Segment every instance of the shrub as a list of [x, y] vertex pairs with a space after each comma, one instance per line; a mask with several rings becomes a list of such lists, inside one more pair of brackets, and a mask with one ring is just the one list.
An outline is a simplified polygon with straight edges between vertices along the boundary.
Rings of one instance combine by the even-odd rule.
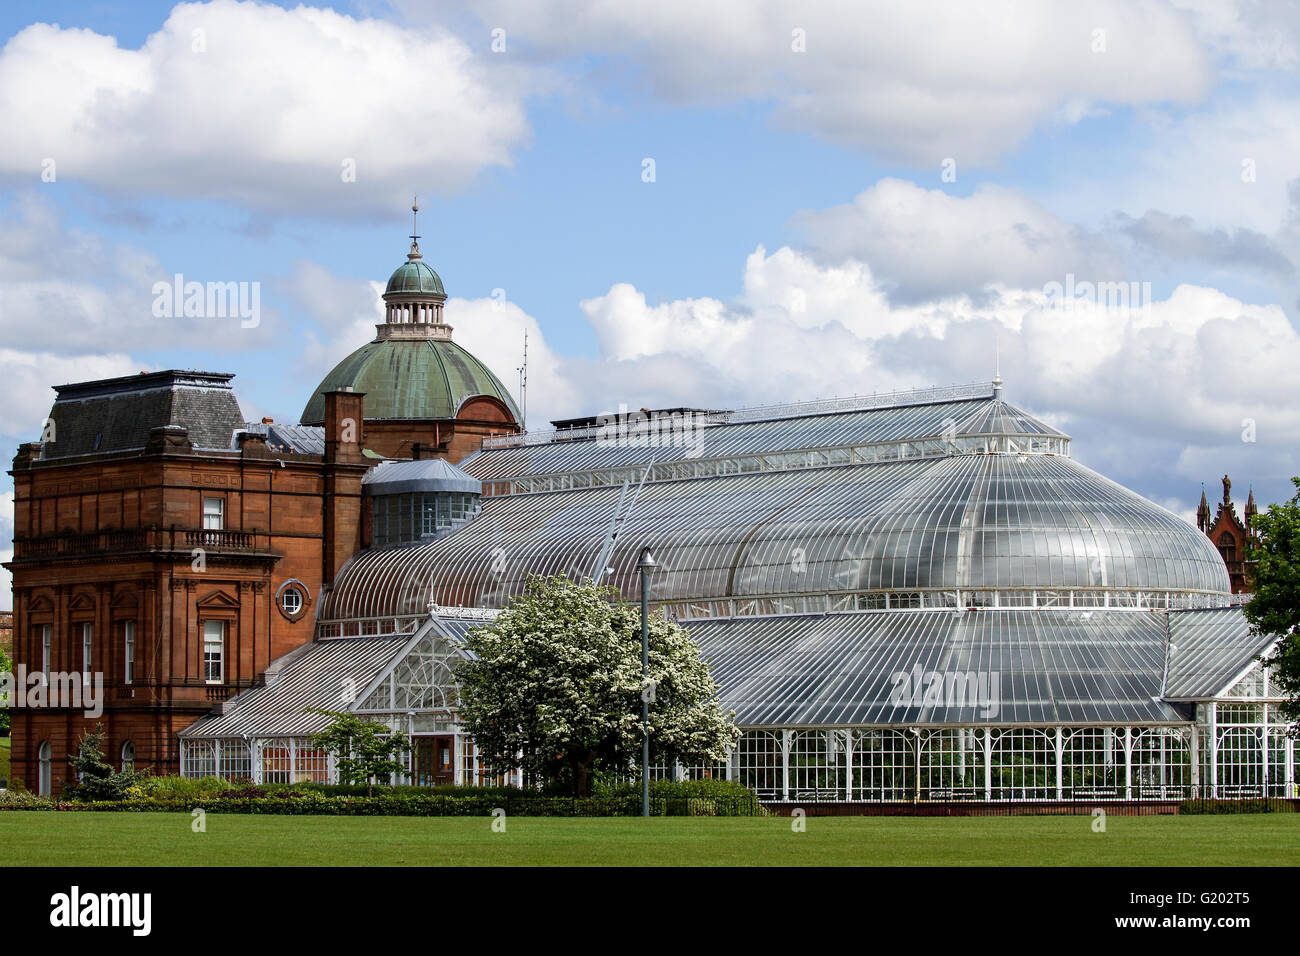
[[36, 796], [24, 790], [16, 790], [12, 789], [0, 794], [0, 810], [23, 809], [45, 810], [53, 809], [52, 802], [49, 798]]
[[1178, 807], [1178, 814], [1200, 815], [1223, 814], [1253, 814], [1277, 812], [1296, 812], [1296, 805], [1288, 800], [1276, 798], [1246, 799], [1207, 799], [1184, 800]]
[[135, 786], [148, 775], [143, 771], [116, 771], [103, 758], [102, 750], [105, 734], [101, 723], [80, 738], [77, 755], [67, 758], [77, 777], [65, 784], [65, 791], [70, 798], [78, 801], [115, 800], [123, 799], [128, 788]]
[[170, 797], [187, 798], [221, 793], [233, 789], [236, 785], [220, 777], [189, 778], [175, 775], [145, 777], [138, 785], [145, 796], [166, 798]]

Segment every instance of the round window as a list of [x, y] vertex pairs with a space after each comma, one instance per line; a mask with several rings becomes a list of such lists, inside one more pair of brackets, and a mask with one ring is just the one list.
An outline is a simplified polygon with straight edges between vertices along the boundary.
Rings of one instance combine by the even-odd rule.
[[282, 616], [291, 621], [298, 621], [307, 614], [307, 610], [311, 600], [310, 593], [302, 582], [296, 579], [290, 579], [282, 584], [276, 593], [275, 602]]
[[284, 589], [281, 595], [281, 607], [286, 614], [291, 616], [299, 614], [303, 607], [303, 593], [298, 589], [293, 587], [289, 587]]

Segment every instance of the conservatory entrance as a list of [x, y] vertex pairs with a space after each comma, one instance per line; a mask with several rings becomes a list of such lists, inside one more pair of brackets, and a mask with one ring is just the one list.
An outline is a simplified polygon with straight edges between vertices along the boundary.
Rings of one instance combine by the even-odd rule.
[[412, 742], [412, 783], [417, 786], [451, 785], [454, 781], [453, 744], [455, 738], [449, 734], [437, 736], [416, 736]]

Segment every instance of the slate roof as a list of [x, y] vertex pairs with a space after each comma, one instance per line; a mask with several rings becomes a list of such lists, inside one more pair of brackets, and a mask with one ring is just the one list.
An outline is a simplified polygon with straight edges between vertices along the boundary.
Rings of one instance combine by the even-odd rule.
[[233, 433], [244, 427], [243, 417], [230, 384], [233, 374], [176, 369], [54, 387], [58, 394], [49, 416], [53, 423], [52, 439], [42, 443], [41, 459], [47, 460], [145, 449], [151, 429], [167, 425], [185, 427], [191, 444], [199, 450], [230, 450]]
[[268, 448], [274, 451], [288, 451], [292, 449], [294, 453], [320, 455], [324, 455], [324, 426], [291, 425], [256, 422], [245, 423], [244, 429], [249, 432], [265, 436]]

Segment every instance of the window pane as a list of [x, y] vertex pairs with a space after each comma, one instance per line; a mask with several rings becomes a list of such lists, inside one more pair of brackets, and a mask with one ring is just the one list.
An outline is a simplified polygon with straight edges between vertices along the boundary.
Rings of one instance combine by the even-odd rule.
[[203, 669], [204, 679], [210, 683], [222, 683], [224, 678], [223, 665], [225, 624], [220, 621], [204, 621], [204, 650]]
[[124, 683], [129, 684], [133, 682], [134, 672], [135, 642], [135, 621], [125, 621], [124, 626], [124, 662], [123, 677]]
[[224, 499], [218, 498], [203, 498], [203, 530], [223, 530]]

